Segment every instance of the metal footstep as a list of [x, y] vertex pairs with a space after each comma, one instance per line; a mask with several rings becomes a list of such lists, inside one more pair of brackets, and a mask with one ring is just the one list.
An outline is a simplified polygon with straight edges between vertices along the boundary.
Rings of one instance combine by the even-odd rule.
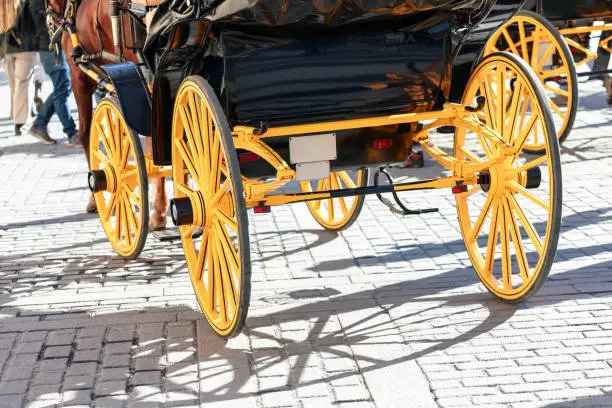
[[[426, 213], [439, 212], [438, 208], [430, 208], [415, 210], [408, 208], [400, 199], [395, 191], [391, 191], [395, 204], [380, 194], [376, 194], [377, 198], [394, 213], [399, 214], [403, 216], [410, 215], [416, 215]], [[375, 174], [374, 179], [374, 185], [377, 186], [379, 185], [379, 179], [380, 175], [385, 175], [389, 184], [393, 184], [393, 178], [384, 168], [380, 168]]]
[[[180, 232], [178, 227], [167, 227], [163, 230], [151, 231], [150, 233], [154, 238], [162, 242], [180, 240], [181, 238]], [[196, 228], [192, 235], [193, 239], [199, 238], [203, 232], [203, 228]]]

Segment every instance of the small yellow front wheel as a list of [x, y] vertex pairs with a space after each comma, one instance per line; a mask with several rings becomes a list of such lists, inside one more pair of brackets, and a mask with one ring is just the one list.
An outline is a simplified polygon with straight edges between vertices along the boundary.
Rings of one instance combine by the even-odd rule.
[[[323, 227], [328, 230], [342, 230], [351, 226], [357, 219], [363, 207], [365, 199], [365, 195], [357, 195], [357, 196], [346, 198], [331, 198], [324, 200], [311, 201], [306, 203], [309, 210], [317, 222]], [[318, 180], [314, 182], [308, 181], [304, 181], [300, 182], [300, 187], [303, 192], [313, 192], [363, 187], [367, 186], [369, 175], [369, 169], [361, 169], [353, 171], [345, 171], [331, 172], [328, 178]]]
[[[149, 220], [148, 205], [148, 182], [143, 152], [139, 137], [127, 124], [117, 100], [113, 98], [105, 98], [99, 103], [94, 111], [90, 133], [89, 161], [90, 169], [89, 183], [92, 190], [102, 225], [112, 247], [121, 256], [126, 259], [135, 259], [141, 252], [145, 244]], [[97, 184], [94, 175], [98, 175]]]
[[[574, 61], [569, 47], [560, 33], [554, 25], [541, 15], [530, 11], [520, 11], [497, 30], [488, 41], [485, 47], [485, 56], [496, 51], [503, 51], [512, 53], [522, 58], [534, 71], [541, 83], [548, 98], [557, 132], [559, 143], [563, 142], [571, 131], [578, 107], [578, 79]], [[525, 143], [525, 150], [534, 153], [544, 153], [546, 141], [539, 133], [532, 132]]]
[[[496, 136], [481, 132], [471, 132], [457, 125], [454, 143], [454, 154], [457, 159], [472, 162], [490, 163], [487, 169], [479, 174], [478, 183], [456, 197], [459, 222], [467, 251], [479, 278], [490, 292], [504, 301], [519, 302], [529, 297], [543, 284], [552, 266], [560, 233], [562, 196], [561, 165], [558, 143], [549, 105], [538, 78], [524, 61], [510, 53], [498, 52], [486, 56], [474, 70], [464, 92], [463, 103], [472, 105], [478, 96], [486, 96], [484, 112], [475, 115], [474, 121], [496, 132]], [[544, 151], [537, 155], [527, 154], [525, 142], [532, 132], [538, 132], [544, 142]], [[508, 92], [512, 80], [515, 86]]]
[[[181, 83], [176, 97], [172, 121], [172, 165], [175, 202], [182, 203], [183, 214], [173, 214], [173, 218], [183, 220], [179, 228], [188, 270], [198, 302], [210, 326], [218, 336], [231, 337], [239, 334], [245, 322], [250, 298], [250, 276], [251, 268], [247, 212], [239, 164], [230, 129], [218, 99], [210, 85], [200, 76], [189, 76]], [[198, 228], [204, 229], [201, 236], [193, 233]]]

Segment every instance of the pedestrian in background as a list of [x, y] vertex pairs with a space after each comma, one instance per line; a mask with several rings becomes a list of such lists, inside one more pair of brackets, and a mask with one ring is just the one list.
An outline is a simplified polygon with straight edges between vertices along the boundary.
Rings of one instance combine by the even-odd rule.
[[46, 23], [46, 9], [45, 0], [21, 0], [21, 14], [17, 20], [16, 32], [21, 37], [23, 42], [28, 44], [29, 48], [39, 52], [40, 59], [45, 72], [51, 79], [53, 86], [53, 91], [47, 98], [40, 108], [29, 133], [46, 144], [56, 144], [56, 140], [50, 137], [47, 127], [53, 114], [57, 114], [67, 137], [69, 146], [80, 148], [81, 144], [76, 127], [69, 108], [68, 99], [71, 92], [71, 87], [69, 75], [69, 69], [63, 53], [57, 54], [53, 51], [49, 51], [50, 41]]
[[28, 117], [29, 107], [28, 93], [29, 84], [33, 69], [35, 59], [35, 55], [23, 44], [15, 33], [15, 21], [17, 14], [14, 0], [0, 0], [0, 48], [5, 55], [5, 68], [8, 75], [9, 82], [11, 110], [10, 111], [10, 116], [14, 123], [16, 135], [21, 135], [21, 129], [26, 122]]

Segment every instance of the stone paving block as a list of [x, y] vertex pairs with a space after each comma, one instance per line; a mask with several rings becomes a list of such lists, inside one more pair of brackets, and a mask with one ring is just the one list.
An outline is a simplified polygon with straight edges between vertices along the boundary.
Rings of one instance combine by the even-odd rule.
[[69, 344], [65, 346], [55, 346], [47, 347], [44, 352], [44, 358], [50, 359], [53, 358], [58, 358], [67, 357], [71, 354], [72, 350], [72, 348]]
[[29, 380], [13, 380], [11, 381], [4, 381], [0, 382], [0, 395], [15, 394], [23, 394], [27, 391]]
[[97, 381], [95, 387], [95, 395], [98, 396], [121, 395], [125, 395], [126, 393], [125, 387], [126, 387], [126, 380], [116, 380], [114, 381]]
[[64, 378], [62, 389], [65, 391], [66, 390], [92, 389], [93, 387], [95, 377], [92, 375], [80, 375], [76, 376], [68, 376]]

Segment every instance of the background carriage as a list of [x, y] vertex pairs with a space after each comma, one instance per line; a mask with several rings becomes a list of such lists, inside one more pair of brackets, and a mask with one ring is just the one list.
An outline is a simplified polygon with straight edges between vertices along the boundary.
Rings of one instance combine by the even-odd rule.
[[[561, 204], [561, 172], [557, 137], [550, 105], [537, 76], [525, 61], [507, 52], [484, 53], [486, 41], [522, 6], [520, 1], [471, 0], [376, 2], [343, 1], [330, 4], [263, 0], [247, 3], [228, 1], [216, 3], [168, 2], [160, 5], [150, 23], [146, 46], [142, 50], [137, 40], [142, 24], [132, 10], [110, 7], [116, 23], [115, 44], [139, 53], [143, 64], [123, 63], [96, 68], [84, 57], [78, 62], [109, 94], [96, 108], [91, 133], [89, 186], [95, 194], [104, 230], [118, 254], [131, 259], [139, 254], [146, 236], [147, 178], [172, 174], [175, 196], [171, 204], [172, 219], [179, 227], [188, 269], [199, 304], [214, 331], [223, 337], [237, 334], [244, 324], [249, 302], [251, 272], [247, 208], [263, 213], [273, 206], [304, 201], [323, 228], [346, 229], [357, 217], [365, 195], [442, 188], [455, 194], [460, 228], [477, 275], [489, 291], [504, 301], [523, 301], [542, 285], [552, 265], [560, 230]], [[401, 163], [413, 143], [418, 143], [447, 171], [444, 177], [381, 185], [368, 185], [368, 168], [393, 166]], [[455, 131], [448, 149], [435, 140], [438, 127]], [[152, 138], [153, 154], [144, 157], [137, 134]], [[301, 191], [293, 194], [278, 190], [291, 181], [300, 181]], [[527, 142], [536, 135], [542, 143], [536, 154]], [[152, 85], [146, 78], [145, 65], [153, 75]]]
[[[597, 53], [589, 49], [589, 40], [595, 36], [598, 49], [609, 54], [612, 40], [612, 3], [608, 0], [588, 0], [584, 1], [530, 0], [525, 3], [519, 13], [509, 20], [493, 34], [485, 49], [485, 53], [503, 50], [519, 56], [527, 62], [537, 74], [549, 98], [560, 142], [564, 141], [571, 131], [578, 106], [578, 77], [583, 76], [596, 76], [611, 73], [606, 67], [593, 70], [576, 69], [597, 58]], [[532, 151], [542, 150], [542, 141], [534, 134], [527, 143]], [[601, 32], [597, 37], [595, 32]]]

